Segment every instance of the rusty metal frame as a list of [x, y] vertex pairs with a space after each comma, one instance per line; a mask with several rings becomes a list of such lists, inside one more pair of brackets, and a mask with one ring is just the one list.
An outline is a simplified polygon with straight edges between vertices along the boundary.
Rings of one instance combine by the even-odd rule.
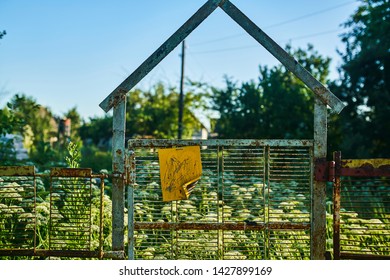
[[[31, 188], [34, 188], [34, 205], [31, 212], [34, 216], [34, 234], [32, 242], [33, 246], [29, 248], [13, 248], [12, 246], [8, 248], [0, 248], [0, 256], [16, 256], [39, 257], [70, 257], [93, 258], [114, 258], [119, 257], [123, 258], [123, 256], [111, 251], [103, 252], [103, 215], [104, 203], [103, 199], [104, 195], [104, 179], [108, 176], [103, 174], [92, 174], [91, 169], [52, 168], [50, 173], [35, 173], [35, 166], [0, 166], [0, 177], [7, 178], [11, 182], [13, 177], [18, 183], [21, 178], [29, 177], [33, 181]], [[100, 178], [100, 191], [99, 236], [99, 242], [98, 249], [93, 251], [84, 249], [80, 250], [76, 249], [61, 249], [51, 248], [50, 243], [48, 249], [37, 249], [37, 243], [36, 196], [36, 178], [48, 178], [50, 181], [50, 190], [53, 186], [52, 184], [53, 178], [64, 178], [76, 181], [83, 178], [91, 180], [93, 178]], [[50, 194], [50, 217], [52, 212], [52, 199]], [[50, 228], [48, 233], [49, 239], [49, 244], [51, 239], [51, 233]], [[48, 229], [50, 226], [51, 222], [49, 217]]]
[[[124, 138], [125, 106], [126, 94], [172, 51], [211, 14], [219, 7], [261, 45], [266, 49], [290, 71], [300, 79], [311, 89], [315, 96], [314, 115], [314, 161], [326, 158], [327, 130], [327, 105], [335, 113], [341, 112], [345, 105], [331, 92], [264, 32], [234, 5], [228, 0], [208, 0], [199, 10], [170, 37], [129, 76], [102, 101], [99, 106], [106, 112], [114, 108], [114, 115], [113, 126], [114, 130], [113, 143], [113, 170], [118, 176], [113, 185], [113, 250], [123, 251], [124, 245], [123, 241], [124, 193], [123, 182], [125, 174], [121, 166], [125, 162], [124, 153], [125, 147]], [[315, 178], [313, 173], [312, 222], [312, 259], [325, 259], [326, 231], [326, 209], [325, 182]]]
[[[269, 242], [267, 248], [274, 247], [276, 241], [275, 236], [281, 232], [306, 232], [307, 247], [301, 249], [307, 250], [306, 257], [310, 257], [309, 243], [311, 227], [310, 218], [311, 206], [308, 199], [307, 208], [309, 212], [300, 215], [308, 217], [299, 222], [277, 220], [280, 214], [276, 214], [275, 209], [280, 206], [278, 195], [270, 195], [269, 190], [281, 182], [298, 179], [300, 185], [299, 190], [310, 197], [311, 191], [313, 168], [312, 162], [314, 141], [310, 140], [251, 140], [229, 139], [189, 140], [143, 139], [130, 139], [128, 143], [128, 157], [126, 174], [130, 179], [127, 185], [129, 192], [127, 208], [129, 216], [128, 223], [129, 227], [128, 236], [128, 253], [129, 259], [136, 259], [135, 248], [136, 235], [143, 231], [158, 231], [179, 235], [186, 231], [213, 232], [220, 232], [222, 236], [236, 232], [256, 232], [265, 234], [264, 241]], [[262, 220], [253, 221], [249, 220], [239, 222], [224, 218], [224, 210], [217, 210], [218, 221], [189, 221], [173, 219], [164, 222], [160, 221], [149, 222], [135, 219], [134, 212], [135, 201], [139, 204], [142, 198], [134, 195], [134, 190], [145, 192], [150, 180], [145, 178], [145, 170], [154, 169], [149, 171], [154, 179], [150, 179], [155, 183], [156, 177], [155, 156], [159, 148], [183, 147], [181, 146], [200, 146], [205, 153], [207, 165], [206, 177], [213, 176], [213, 185], [212, 189], [216, 188], [222, 196], [212, 203], [220, 203], [228, 205], [233, 197], [224, 197], [224, 193], [230, 190], [229, 182], [224, 183], [224, 175], [229, 173], [229, 170], [237, 170], [240, 174], [237, 179], [237, 183], [244, 187], [248, 178], [245, 171], [252, 164], [256, 171], [255, 176], [264, 182], [263, 193], [264, 211], [268, 209]], [[243, 169], [231, 164], [236, 161], [245, 161], [254, 151], [258, 152], [263, 151], [256, 158], [259, 162], [248, 161]], [[218, 244], [211, 248], [220, 248], [219, 259], [224, 257], [223, 248], [230, 245], [218, 237]], [[304, 151], [305, 167], [296, 164], [297, 156], [301, 160], [297, 151]], [[307, 175], [298, 175], [292, 172], [298, 168]], [[238, 157], [237, 151], [242, 151], [244, 158]], [[205, 181], [199, 185], [208, 184], [209, 178]], [[209, 170], [214, 170], [214, 174], [210, 176]], [[235, 154], [231, 157], [229, 161], [229, 153]], [[150, 195], [157, 195], [154, 191]], [[155, 206], [148, 206], [149, 210]], [[159, 219], [158, 215], [152, 219]], [[267, 249], [263, 253], [271, 252]], [[261, 196], [255, 198], [262, 200]], [[163, 203], [157, 201], [151, 203]], [[210, 153], [205, 151], [210, 149]], [[257, 174], [263, 168], [264, 170]]]
[[[343, 193], [341, 189], [342, 185], [342, 177], [357, 178], [367, 178], [371, 180], [376, 177], [379, 178], [386, 178], [388, 181], [390, 177], [390, 159], [364, 159], [360, 160], [356, 159], [342, 159], [340, 151], [333, 153], [333, 158], [335, 165], [335, 177], [333, 183], [333, 251], [334, 259], [338, 260], [341, 259], [371, 260], [390, 259], [390, 252], [386, 255], [378, 255], [363, 253], [352, 253], [343, 251], [341, 247], [341, 223], [342, 225], [341, 211], [342, 207], [341, 200]], [[363, 225], [359, 226], [363, 228]]]
[[269, 139], [219, 139], [197, 140], [181, 140], [179, 141], [171, 139], [164, 139], [162, 144], [162, 140], [158, 139], [132, 139], [128, 141], [128, 149], [140, 147], [147, 147], [151, 148], [164, 146], [167, 147], [173, 147], [178, 145], [183, 146], [199, 145], [200, 146], [233, 146], [231, 145], [254, 147], [266, 146], [275, 147], [285, 146], [294, 147], [309, 147], [313, 146], [313, 140], [306, 139], [302, 140], [298, 139], [275, 139], [277, 140]]

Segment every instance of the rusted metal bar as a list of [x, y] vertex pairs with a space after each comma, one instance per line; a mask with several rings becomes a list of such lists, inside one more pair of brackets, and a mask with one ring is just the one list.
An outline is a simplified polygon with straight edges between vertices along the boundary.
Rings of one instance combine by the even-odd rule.
[[38, 249], [34, 250], [18, 249], [9, 249], [5, 250], [0, 250], [0, 256], [17, 256], [40, 257], [69, 257], [92, 258], [100, 258], [100, 252], [98, 251], [94, 251], [72, 250], [46, 250]]
[[334, 259], [336, 260], [340, 259], [340, 220], [341, 198], [341, 177], [340, 179], [341, 173], [341, 152], [335, 152], [333, 155], [333, 159], [335, 163], [335, 179], [333, 185], [333, 251]]
[[47, 257], [51, 256], [58, 257], [71, 257], [90, 258], [99, 258], [100, 256], [100, 252], [98, 251], [92, 251], [72, 250], [46, 250], [48, 251], [42, 250], [37, 250], [36, 255], [37, 256]]
[[[311, 204], [312, 202], [311, 223], [311, 259], [321, 260], [325, 259], [326, 247], [326, 182], [314, 180], [312, 187], [312, 197]], [[327, 154], [327, 107], [319, 98], [315, 98], [314, 111], [314, 145], [313, 149], [314, 157], [314, 162], [318, 159], [326, 158]], [[315, 180], [314, 173], [313, 176]]]
[[37, 245], [37, 227], [38, 223], [37, 216], [37, 210], [36, 212], [37, 206], [37, 200], [36, 202], [37, 195], [36, 180], [36, 176], [34, 176], [33, 179], [34, 199], [33, 197], [34, 204], [32, 212], [33, 212], [34, 218], [34, 235], [33, 244], [34, 252], [36, 251]]
[[390, 168], [390, 159], [383, 159], [380, 158], [376, 159], [343, 159], [341, 162], [341, 167], [344, 168], [358, 168], [377, 169], [384, 169], [389, 170]]
[[341, 170], [341, 174], [342, 176], [351, 177], [390, 177], [390, 169], [385, 168], [373, 169], [375, 168], [363, 167], [361, 168], [342, 168]]
[[124, 188], [125, 158], [125, 130], [126, 108], [126, 95], [123, 91], [120, 98], [121, 102], [115, 104], [113, 115], [113, 127], [112, 152], [113, 156], [112, 167], [114, 175], [119, 174], [123, 176], [113, 177], [112, 182], [113, 182], [112, 193], [112, 249], [115, 251], [124, 251], [124, 215], [125, 203]]
[[128, 220], [128, 260], [135, 260], [134, 249], [135, 244], [134, 235], [134, 195], [135, 173], [135, 155], [134, 151], [130, 150], [126, 154], [126, 185], [128, 194], [127, 198]]
[[100, 259], [103, 258], [103, 248], [104, 238], [103, 234], [104, 218], [104, 191], [105, 185], [104, 180], [105, 176], [104, 175], [100, 177], [100, 211], [99, 215], [100, 219], [99, 228], [99, 257]]
[[390, 260], [390, 255], [382, 255], [364, 254], [360, 254], [344, 253], [340, 253], [340, 259], [344, 259], [361, 260]]
[[390, 159], [365, 159], [361, 160], [353, 159], [345, 159], [341, 161], [341, 176], [362, 177], [390, 177]]
[[50, 176], [55, 177], [80, 177], [91, 178], [92, 172], [93, 171], [89, 168], [51, 168], [50, 171]]
[[33, 249], [0, 249], [0, 256], [34, 256], [35, 254], [35, 250]]
[[313, 146], [313, 140], [285, 139], [258, 140], [254, 139], [248, 139], [250, 140], [242, 139], [219, 139], [197, 140], [180, 140], [180, 141], [168, 139], [129, 139], [128, 142], [128, 147], [131, 148], [141, 147], [146, 148], [162, 147], [183, 146], [197, 146], [195, 145], [204, 146], [243, 146], [258, 147], [262, 146], [279, 147], [277, 146], [284, 147], [286, 146], [291, 147], [309, 147]]
[[276, 58], [290, 71], [293, 73], [306, 84], [325, 105], [329, 105], [335, 113], [340, 113], [345, 106], [334, 94], [316, 79], [301, 65], [291, 56], [264, 32], [234, 5], [228, 0], [219, 6], [250, 35], [265, 48]]
[[310, 223], [267, 223], [268, 224], [251, 222], [250, 223], [240, 222], [209, 223], [205, 222], [181, 222], [176, 223], [164, 222], [135, 222], [134, 225], [135, 230], [155, 229], [166, 230], [246, 230], [259, 231], [267, 229], [274, 230], [310, 230]]
[[123, 92], [127, 93], [173, 50], [194, 30], [217, 8], [219, 4], [226, 0], [209, 0], [186, 22], [170, 37], [150, 56], [127, 78], [109, 95], [98, 105], [106, 112], [108, 111], [117, 104], [118, 96], [122, 96]]
[[33, 166], [0, 166], [0, 176], [35, 176], [35, 167]]

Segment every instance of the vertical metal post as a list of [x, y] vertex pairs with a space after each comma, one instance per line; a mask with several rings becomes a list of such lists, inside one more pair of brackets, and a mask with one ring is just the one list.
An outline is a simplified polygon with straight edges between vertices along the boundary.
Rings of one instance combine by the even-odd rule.
[[113, 133], [112, 146], [113, 160], [112, 164], [113, 172], [112, 201], [112, 251], [124, 251], [124, 200], [124, 174], [125, 140], [125, 130], [126, 108], [126, 93], [122, 93], [120, 100], [114, 105], [113, 116]]
[[103, 235], [104, 215], [104, 189], [105, 185], [104, 178], [105, 180], [105, 175], [102, 175], [98, 178], [100, 178], [100, 214], [99, 233], [99, 259], [102, 259], [103, 257]]
[[[312, 194], [311, 233], [311, 259], [320, 260], [325, 260], [326, 244], [326, 182], [322, 182], [315, 180], [314, 173], [314, 169], [313, 172], [314, 181], [312, 187]], [[327, 106], [323, 104], [319, 98], [315, 97], [314, 112], [314, 162], [319, 159], [326, 159], [327, 151]]]
[[[126, 172], [128, 177], [127, 180], [128, 184], [127, 185], [127, 198], [128, 220], [128, 260], [135, 260], [134, 249], [135, 244], [134, 241], [134, 191], [136, 166], [135, 163], [135, 153], [133, 150], [126, 153]], [[127, 172], [128, 169], [131, 172]]]
[[181, 63], [181, 73], [180, 86], [179, 105], [178, 127], [178, 139], [182, 139], [183, 129], [183, 122], [184, 102], [184, 72], [185, 52], [185, 41], [183, 40], [182, 44]]
[[335, 163], [335, 179], [333, 185], [333, 245], [334, 259], [339, 261], [340, 257], [340, 219], [341, 197], [341, 182], [340, 178], [341, 174], [341, 152], [334, 152], [333, 159]]
[[34, 255], [36, 254], [37, 244], [37, 220], [38, 222], [37, 215], [37, 204], [36, 197], [37, 199], [36, 182], [36, 176], [35, 171], [34, 169], [33, 175], [33, 179], [34, 197], [34, 239], [33, 243], [34, 249]]

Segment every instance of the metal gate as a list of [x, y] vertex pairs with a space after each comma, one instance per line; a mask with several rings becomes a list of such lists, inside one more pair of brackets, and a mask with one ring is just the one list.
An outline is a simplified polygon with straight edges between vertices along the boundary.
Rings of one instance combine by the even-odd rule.
[[0, 256], [13, 257], [19, 256], [36, 257], [47, 257], [51, 256], [64, 257], [103, 258], [103, 208], [104, 182], [105, 174], [93, 175], [91, 169], [52, 168], [49, 173], [36, 174], [34, 166], [1, 166], [0, 171]]
[[[128, 145], [129, 152], [128, 175], [130, 179], [128, 191], [129, 258], [140, 259], [310, 259], [310, 240], [311, 190], [313, 174], [313, 141], [307, 140], [129, 140]], [[159, 148], [178, 147], [183, 146], [200, 146], [203, 170], [201, 179], [188, 200], [162, 202], [160, 182], [160, 172], [157, 153]]]
[[341, 152], [334, 153], [334, 166], [333, 191], [334, 217], [333, 221], [334, 237], [334, 259], [390, 259], [390, 159], [378, 159], [356, 160], [341, 159]]

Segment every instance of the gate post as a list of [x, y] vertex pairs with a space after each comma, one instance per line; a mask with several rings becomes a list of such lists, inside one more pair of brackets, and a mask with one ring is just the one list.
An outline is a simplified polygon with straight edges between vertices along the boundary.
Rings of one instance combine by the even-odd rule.
[[[311, 259], [318, 260], [325, 260], [326, 244], [326, 182], [321, 182], [316, 180], [313, 173], [312, 197], [311, 202], [312, 209], [311, 220], [311, 244], [310, 248], [311, 252]], [[314, 163], [321, 158], [326, 160], [327, 152], [327, 106], [315, 95], [314, 108], [314, 159], [313, 157]]]
[[112, 151], [113, 160], [112, 164], [113, 174], [112, 199], [112, 251], [122, 251], [124, 256], [124, 215], [125, 201], [124, 188], [125, 142], [125, 133], [126, 111], [126, 93], [122, 93], [113, 108], [113, 128]]

